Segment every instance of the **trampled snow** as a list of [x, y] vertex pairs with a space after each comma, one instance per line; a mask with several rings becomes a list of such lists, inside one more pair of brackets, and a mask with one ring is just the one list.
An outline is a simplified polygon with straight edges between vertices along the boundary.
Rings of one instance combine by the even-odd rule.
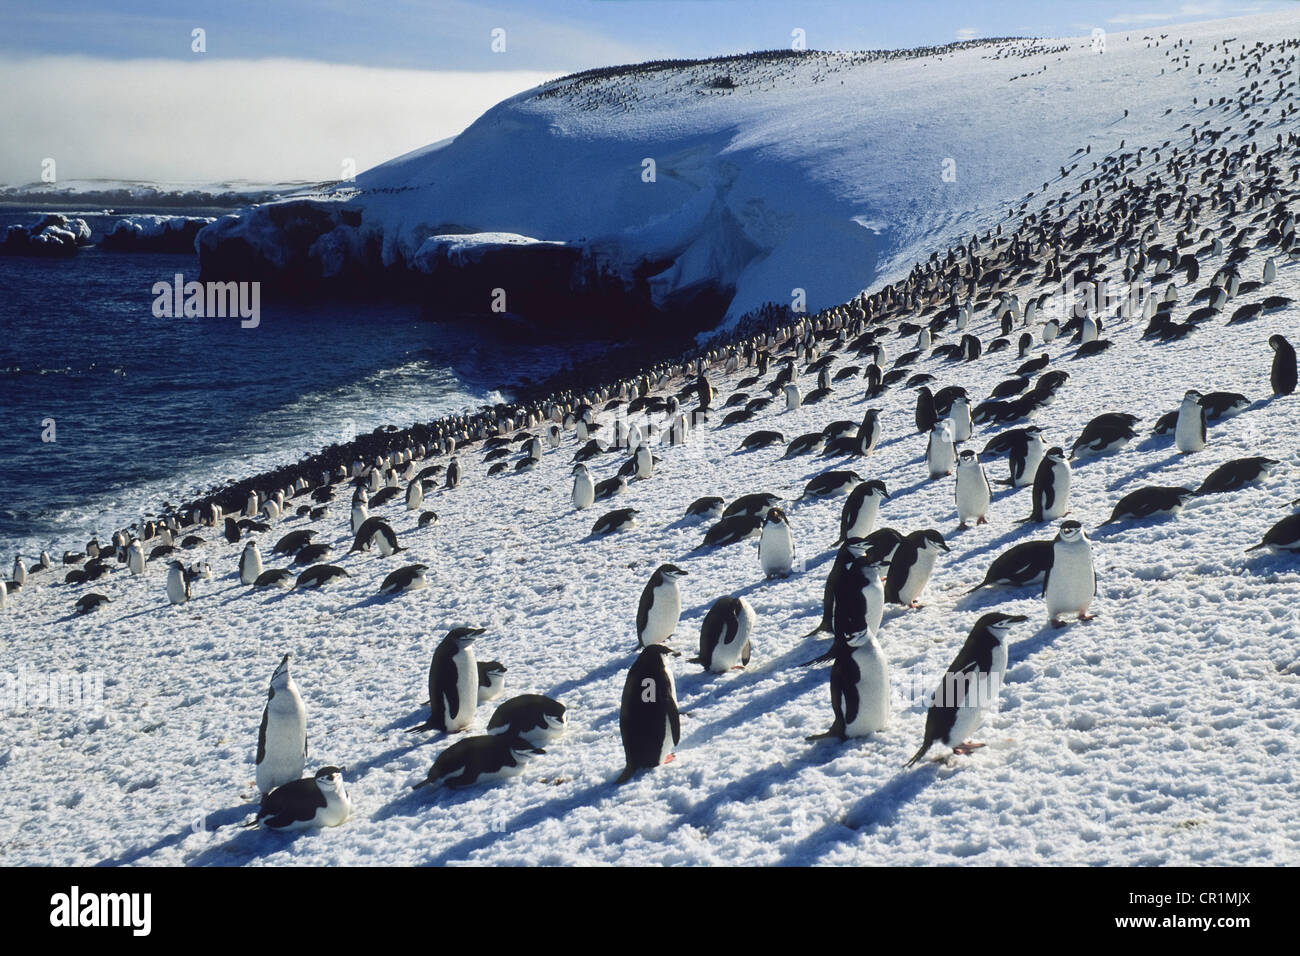
[[[462, 485], [425, 498], [441, 520], [420, 530], [400, 498], [380, 509], [408, 550], [396, 556], [352, 555], [344, 494], [323, 521], [283, 518], [260, 540], [264, 551], [289, 530], [313, 527], [351, 577], [322, 592], [253, 592], [237, 583], [238, 551], [211, 528], [188, 558], [210, 560], [214, 575], [187, 605], [167, 605], [164, 561], [134, 579], [123, 569], [90, 586], [54, 585], [62, 570], [36, 575], [0, 615], [7, 669], [27, 682], [0, 749], [0, 845], [5, 863], [267, 864], [578, 863], [679, 864], [1295, 864], [1300, 858], [1294, 823], [1300, 701], [1300, 567], [1295, 558], [1246, 552], [1297, 498], [1297, 397], [1271, 398], [1269, 334], [1295, 335], [1295, 307], [1234, 326], [1219, 318], [1181, 342], [1140, 342], [1143, 321], [1108, 324], [1109, 352], [1079, 360], [1063, 339], [1042, 348], [1071, 378], [1037, 419], [1051, 444], [1068, 444], [1101, 411], [1138, 413], [1140, 437], [1123, 450], [1075, 462], [1070, 511], [1093, 534], [1099, 588], [1094, 621], [1051, 629], [1036, 588], [969, 591], [1012, 543], [1053, 535], [1053, 527], [1016, 523], [1030, 512], [1028, 489], [996, 491], [988, 525], [958, 531], [951, 478], [926, 481], [925, 438], [914, 431], [915, 391], [899, 386], [868, 403], [857, 380], [840, 384], [826, 401], [786, 413], [778, 401], [747, 424], [721, 428], [720, 410], [681, 447], [660, 446], [654, 475], [607, 504], [576, 513], [569, 499], [573, 433], [532, 471], [489, 477], [478, 446], [461, 452]], [[978, 51], [881, 65], [768, 97], [785, 103], [788, 142], [772, 136], [782, 110], [765, 109], [763, 145], [746, 156], [769, 182], [800, 168], [788, 196], [832, 195], [841, 212], [920, 241], [993, 214], [992, 196], [1016, 200], [1089, 141], [1098, 160], [1119, 144], [1157, 146], [1195, 118], [1191, 87], [1232, 94], [1240, 77], [1161, 78], [1169, 60], [1137, 35], [1111, 37], [1104, 57], [1082, 50], [987, 62]], [[840, 466], [889, 484], [878, 526], [937, 529], [949, 540], [918, 610], [888, 609], [880, 636], [897, 689], [889, 729], [862, 741], [806, 743], [831, 724], [827, 667], [797, 667], [828, 645], [802, 636], [816, 624], [843, 499], [795, 502], [810, 477]], [[430, 654], [448, 628], [465, 620], [486, 626], [477, 653], [506, 665], [506, 694], [543, 692], [568, 704], [570, 731], [514, 781], [455, 793], [410, 790], [450, 740], [404, 730], [423, 719]], [[355, 810], [344, 826], [295, 837], [238, 829], [254, 810], [253, 752], [269, 674], [287, 651], [308, 710], [309, 766], [342, 765]], [[665, 560], [686, 568], [682, 621], [672, 642], [683, 733], [675, 761], [614, 787], [623, 759], [617, 716], [624, 677], [636, 654], [635, 608], [646, 579]], [[997, 608], [1030, 616], [1013, 634], [1007, 681], [973, 755], [902, 767], [920, 744], [928, 695], [982, 611]], [[803, 263], [825, 305], [850, 295], [880, 269], [865, 227], [820, 245], [768, 194], [759, 203], [743, 172], [706, 203], [771, 223], [771, 256]], [[791, 578], [764, 581], [753, 542], [692, 554], [708, 527], [681, 518], [693, 499], [766, 491], [787, 497], [800, 562]], [[1144, 485], [1196, 485], [1221, 463], [1257, 454], [1281, 461], [1269, 479], [1236, 492], [1195, 499], [1176, 518], [1097, 529], [1120, 497]], [[736, 453], [746, 434], [771, 427], [788, 439], [879, 408], [885, 438], [869, 459], [780, 458], [783, 447]], [[714, 676], [689, 663], [707, 607], [726, 594], [746, 596], [757, 612], [753, 659], [745, 670]], [[475, 129], [514, 121], [518, 155], [549, 161], [539, 142], [570, 144], [565, 169], [613, 150], [594, 117], [564, 113], [566, 130], [547, 134], [525, 96], [486, 116]], [[1244, 392], [1251, 407], [1210, 427], [1207, 449], [1184, 457], [1151, 428], [1191, 388]], [[957, 156], [957, 184], [911, 168], [884, 128], [854, 140], [848, 127], [865, 93], [936, 148], [926, 167]], [[563, 194], [529, 207], [527, 177], [498, 185], [502, 210], [517, 191], [518, 221], [489, 224], [541, 239], [573, 238]], [[914, 366], [981, 399], [1020, 364], [1012, 348], [966, 364], [925, 357]], [[1201, 46], [1235, 35], [1242, 44], [1294, 33], [1300, 17], [1274, 17], [1168, 30]], [[40, 706], [35, 688], [62, 674], [103, 675], [102, 709]], [[411, 560], [428, 564], [429, 589], [379, 599], [383, 576]], [[639, 527], [594, 541], [589, 529], [607, 507], [639, 509]], [[705, 111], [676, 117], [684, 136], [716, 136], [746, 151], [753, 125], [701, 133]], [[623, 115], [651, 135], [673, 119], [648, 98]], [[1300, 266], [1286, 264], [1266, 293], [1300, 298]], [[796, 134], [810, 114], [837, 133], [799, 150]], [[86, 618], [72, 615], [75, 597], [95, 589], [114, 601]], [[753, 370], [712, 370], [721, 404]], [[638, 186], [589, 185], [594, 208], [632, 193]], [[590, 462], [597, 480], [613, 475], [626, 456], [612, 452]], [[968, 329], [987, 341], [998, 333], [986, 308]], [[1242, 277], [1259, 278], [1264, 262], [1257, 252], [1241, 263]], [[1069, 110], [1030, 113], [1071, 90]], [[887, 364], [913, 343], [886, 338]], [[620, 139], [635, 177], [641, 152]], [[971, 441], [977, 449], [1001, 429], [982, 427]], [[472, 727], [481, 732], [495, 705], [484, 704]], [[1225, 257], [1202, 260], [1202, 285]], [[963, 106], [935, 114], [945, 91]], [[683, 151], [680, 169], [705, 175]]]

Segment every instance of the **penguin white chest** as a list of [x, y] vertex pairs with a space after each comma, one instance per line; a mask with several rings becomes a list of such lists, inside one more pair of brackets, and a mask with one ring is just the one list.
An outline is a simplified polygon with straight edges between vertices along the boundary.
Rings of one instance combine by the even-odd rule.
[[863, 590], [866, 602], [867, 611], [866, 615], [867, 623], [873, 635], [879, 631], [882, 622], [885, 600], [883, 582], [878, 574], [872, 574]]
[[1049, 618], [1055, 619], [1059, 615], [1067, 613], [1081, 614], [1086, 612], [1094, 596], [1096, 583], [1090, 547], [1085, 543], [1081, 545], [1062, 545], [1058, 543], [1054, 548], [1053, 561], [1044, 597], [1046, 602]]
[[1178, 449], [1185, 453], [1195, 452], [1205, 448], [1205, 443], [1202, 407], [1195, 403], [1184, 401], [1180, 407], [1175, 430], [1175, 442]]
[[937, 554], [929, 549], [919, 549], [913, 566], [909, 569], [905, 580], [899, 588], [899, 593], [902, 603], [909, 604], [917, 598], [924, 589], [933, 570]]
[[591, 507], [594, 502], [594, 485], [589, 473], [580, 473], [575, 476], [572, 498], [575, 508], [581, 510]]
[[301, 778], [305, 764], [306, 748], [306, 712], [296, 686], [291, 680], [285, 689], [277, 690], [267, 703], [264, 717], [265, 723], [262, 759], [256, 764], [256, 783], [262, 793]]
[[680, 616], [681, 606], [680, 592], [675, 583], [666, 583], [654, 589], [652, 602], [647, 614], [646, 626], [641, 641], [647, 645], [665, 642], [674, 633]]
[[927, 463], [930, 476], [937, 477], [951, 473], [955, 462], [955, 449], [953, 443], [946, 434], [939, 430], [933, 430], [930, 435], [930, 440], [927, 449]]
[[1023, 487], [1032, 484], [1038, 467], [1044, 457], [1045, 451], [1042, 441], [1034, 441], [1029, 443], [1027, 447], [1022, 470], [1014, 476], [1014, 487]]
[[789, 525], [783, 522], [770, 522], [765, 524], [759, 542], [759, 557], [764, 574], [769, 577], [777, 575], [786, 576], [791, 572], [794, 553], [794, 544]]
[[888, 661], [874, 635], [863, 647], [855, 649], [852, 656], [859, 673], [856, 689], [858, 700], [858, 708], [854, 719], [845, 723], [845, 732], [850, 737], [861, 737], [884, 730], [888, 724], [890, 712], [890, 686]]
[[852, 521], [845, 530], [844, 538], [865, 537], [871, 533], [878, 515], [879, 505], [879, 499], [874, 494], [863, 499], [856, 514], [852, 516]]
[[189, 600], [186, 591], [186, 585], [181, 571], [174, 569], [169, 571], [166, 588], [169, 600], [172, 604], [179, 604]]
[[478, 696], [478, 672], [476, 656], [472, 647], [465, 647], [453, 657], [457, 671], [456, 681], [457, 707], [453, 713], [449, 697], [444, 696], [443, 702], [444, 726], [448, 732], [455, 732], [466, 729], [474, 719]]
[[979, 520], [986, 516], [990, 501], [990, 489], [980, 464], [958, 465], [956, 480], [955, 496], [959, 521], [963, 524], [973, 519]]

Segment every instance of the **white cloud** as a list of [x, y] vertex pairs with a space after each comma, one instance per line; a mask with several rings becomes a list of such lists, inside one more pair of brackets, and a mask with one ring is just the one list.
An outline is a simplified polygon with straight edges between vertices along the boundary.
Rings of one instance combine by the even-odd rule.
[[526, 71], [477, 72], [398, 70], [283, 59], [224, 61], [113, 60], [79, 57], [0, 58], [0, 130], [0, 183], [17, 184], [38, 181], [43, 157], [55, 158], [59, 180], [101, 178], [199, 182], [239, 179], [262, 181], [338, 179], [345, 156], [354, 159], [358, 172], [410, 150], [456, 134], [494, 104], [558, 74]]
[[957, 40], [969, 40], [980, 36], [982, 31], [975, 27], [967, 26], [959, 29], [956, 34]]
[[1243, 5], [1235, 3], [1213, 2], [1201, 2], [1199, 3], [1184, 3], [1172, 10], [1128, 13], [1109, 18], [1108, 23], [1121, 26], [1155, 23], [1190, 17], [1200, 17], [1211, 18], [1233, 16], [1241, 16], [1261, 12], [1264, 8], [1259, 5]]

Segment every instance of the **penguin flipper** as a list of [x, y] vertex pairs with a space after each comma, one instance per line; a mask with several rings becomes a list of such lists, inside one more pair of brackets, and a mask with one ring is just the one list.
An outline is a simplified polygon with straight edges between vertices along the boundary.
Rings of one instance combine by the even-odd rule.
[[797, 666], [806, 667], [829, 662], [835, 657], [835, 649], [833, 645], [832, 648], [823, 654], [800, 664]]

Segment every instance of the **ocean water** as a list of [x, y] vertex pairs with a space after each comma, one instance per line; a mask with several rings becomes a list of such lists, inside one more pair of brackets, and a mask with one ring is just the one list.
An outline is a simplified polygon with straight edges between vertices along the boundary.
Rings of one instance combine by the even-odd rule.
[[[600, 343], [557, 340], [524, 327], [448, 321], [406, 304], [262, 301], [259, 327], [243, 329], [238, 318], [156, 318], [152, 312], [154, 282], [198, 278], [197, 256], [97, 251], [87, 247], [71, 260], [0, 256], [0, 557], [6, 570], [16, 550], [30, 558], [46, 547], [57, 559], [64, 549], [80, 550], [93, 533], [104, 537], [169, 501], [177, 503], [229, 480], [251, 475], [385, 424], [404, 425], [510, 397], [512, 387], [603, 351]], [[118, 217], [69, 212], [87, 219], [98, 238]], [[13, 222], [33, 223], [40, 213], [0, 212], [0, 231]]]

